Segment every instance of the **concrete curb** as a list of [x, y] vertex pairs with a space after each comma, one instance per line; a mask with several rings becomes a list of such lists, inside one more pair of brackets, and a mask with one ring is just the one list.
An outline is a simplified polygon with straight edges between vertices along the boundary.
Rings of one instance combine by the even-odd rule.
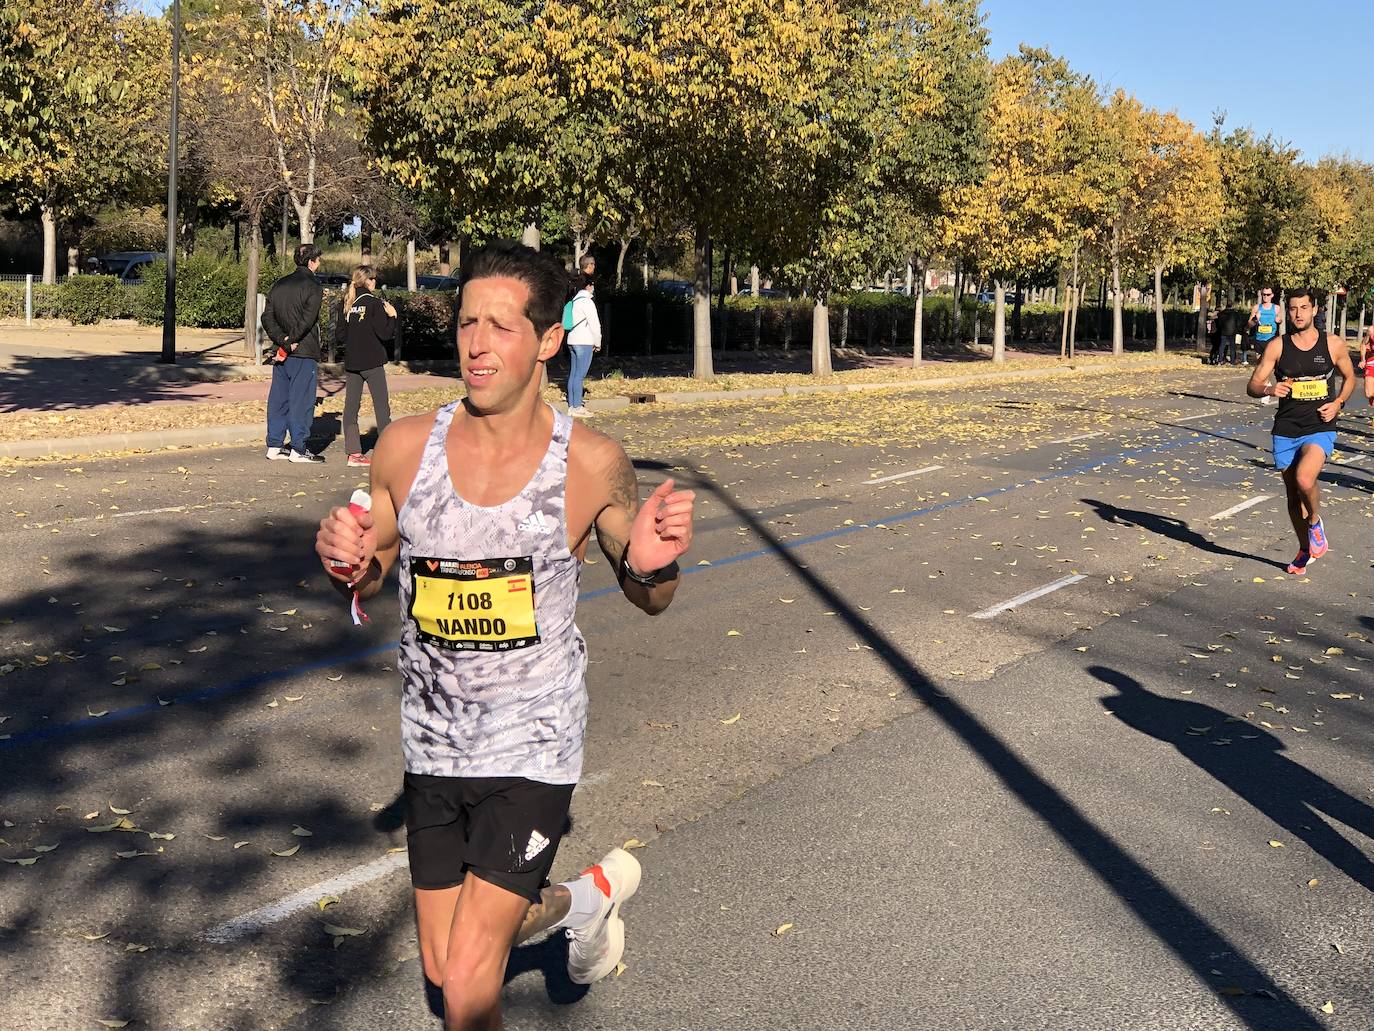
[[[100, 452], [121, 451], [153, 451], [171, 448], [256, 441], [261, 446], [266, 426], [261, 423], [238, 425], [0, 443], [0, 457], [17, 460], [40, 458], [76, 458]], [[656, 403], [675, 404], [877, 390], [918, 390], [974, 384], [991, 380], [1012, 381], [1058, 377], [1078, 373], [1099, 375], [1169, 367], [1157, 361], [1061, 367], [950, 376], [917, 381], [805, 385], [720, 391], [694, 391], [657, 394]], [[633, 406], [629, 397], [587, 399], [586, 406], [594, 412], [620, 411]], [[375, 427], [375, 421], [363, 420], [359, 427], [365, 432]], [[1179, 356], [1179, 365], [1193, 364], [1196, 359]]]

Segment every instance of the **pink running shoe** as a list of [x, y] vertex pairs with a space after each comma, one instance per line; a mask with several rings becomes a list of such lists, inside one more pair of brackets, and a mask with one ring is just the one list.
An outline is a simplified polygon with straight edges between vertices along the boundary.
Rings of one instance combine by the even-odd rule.
[[1292, 575], [1304, 575], [1307, 571], [1307, 567], [1312, 557], [1308, 551], [1300, 551], [1293, 561], [1286, 567], [1286, 571]]
[[1319, 519], [1309, 527], [1309, 548], [1310, 558], [1314, 560], [1324, 555], [1328, 549], [1328, 544], [1321, 519]]

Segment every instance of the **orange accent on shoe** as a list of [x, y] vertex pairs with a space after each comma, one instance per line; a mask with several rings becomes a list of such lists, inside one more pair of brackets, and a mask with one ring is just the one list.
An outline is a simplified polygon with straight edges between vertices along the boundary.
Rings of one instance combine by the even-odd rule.
[[582, 871], [582, 876], [590, 875], [598, 889], [609, 899], [612, 894], [612, 888], [600, 864], [597, 864]]

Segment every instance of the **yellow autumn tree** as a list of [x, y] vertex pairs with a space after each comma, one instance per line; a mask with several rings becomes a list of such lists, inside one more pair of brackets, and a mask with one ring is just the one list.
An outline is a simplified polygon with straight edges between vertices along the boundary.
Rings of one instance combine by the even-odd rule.
[[1071, 232], [1084, 189], [1076, 156], [1082, 128], [1081, 114], [1092, 106], [1096, 94], [1089, 80], [1073, 74], [1066, 63], [1041, 50], [1024, 48], [995, 65], [987, 114], [987, 172], [979, 182], [947, 191], [944, 202], [943, 238], [947, 248], [970, 261], [993, 281], [995, 294], [993, 360], [1005, 360], [1006, 286], [1021, 272], [1038, 268], [1058, 255]]
[[1104, 240], [1112, 281], [1113, 309], [1112, 340], [1115, 355], [1124, 352], [1122, 274], [1150, 270], [1155, 278], [1156, 352], [1165, 352], [1162, 276], [1169, 269], [1201, 259], [1209, 236], [1221, 220], [1223, 204], [1220, 167], [1215, 152], [1195, 129], [1176, 115], [1145, 108], [1137, 99], [1118, 89], [1105, 106], [1105, 122], [1120, 186], [1109, 195]]

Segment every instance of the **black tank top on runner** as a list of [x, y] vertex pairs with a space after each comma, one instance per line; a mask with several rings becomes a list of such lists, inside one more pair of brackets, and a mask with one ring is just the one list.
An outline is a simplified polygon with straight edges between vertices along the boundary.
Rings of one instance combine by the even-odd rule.
[[1276, 436], [1299, 437], [1314, 433], [1335, 430], [1335, 424], [1322, 421], [1318, 409], [1336, 396], [1334, 380], [1335, 368], [1331, 356], [1327, 334], [1319, 332], [1316, 344], [1307, 351], [1298, 347], [1289, 333], [1282, 336], [1282, 350], [1275, 369], [1276, 380], [1293, 380], [1290, 396], [1280, 398], [1272, 432]]

